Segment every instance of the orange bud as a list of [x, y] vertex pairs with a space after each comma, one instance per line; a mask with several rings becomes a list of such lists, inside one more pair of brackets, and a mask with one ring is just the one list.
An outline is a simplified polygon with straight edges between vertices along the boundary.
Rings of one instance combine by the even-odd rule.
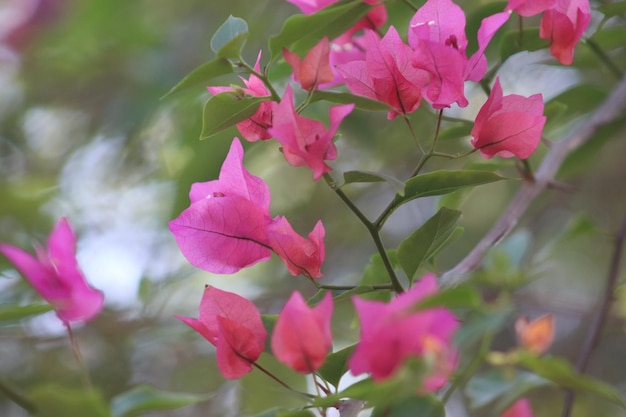
[[525, 348], [536, 354], [543, 354], [550, 346], [554, 339], [554, 319], [552, 314], [546, 314], [530, 322], [527, 317], [522, 317], [518, 318], [515, 324], [515, 328], [519, 344]]

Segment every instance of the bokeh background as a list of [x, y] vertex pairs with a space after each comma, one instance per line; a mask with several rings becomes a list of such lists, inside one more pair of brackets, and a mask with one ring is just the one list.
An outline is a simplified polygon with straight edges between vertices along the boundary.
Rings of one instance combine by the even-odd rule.
[[[251, 416], [274, 406], [301, 404], [257, 371], [238, 381], [225, 381], [216, 369], [212, 346], [173, 316], [195, 316], [204, 285], [209, 284], [253, 298], [263, 313], [276, 314], [294, 289], [313, 296], [314, 288], [305, 279], [290, 276], [277, 257], [231, 276], [215, 276], [191, 267], [180, 254], [166, 224], [186, 207], [191, 183], [215, 179], [236, 129], [199, 142], [202, 105], [209, 95], [202, 87], [159, 99], [190, 70], [214, 57], [209, 45], [212, 34], [231, 13], [248, 21], [250, 34], [243, 56], [252, 64], [260, 48], [267, 54], [267, 40], [297, 8], [281, 0], [242, 1], [154, 0], [2, 0], [0, 8], [0, 241], [28, 248], [44, 240], [58, 217], [67, 216], [78, 234], [78, 260], [91, 283], [106, 293], [106, 309], [97, 319], [75, 330], [95, 385], [105, 401], [143, 382], [165, 390], [209, 395], [207, 401], [183, 409], [150, 414], [156, 416]], [[626, 145], [622, 120], [567, 162], [560, 178], [575, 187], [575, 192], [548, 191], [532, 206], [515, 233], [492, 253], [477, 276], [488, 300], [506, 296], [510, 313], [496, 339], [496, 347], [505, 351], [515, 344], [512, 322], [517, 315], [556, 314], [557, 339], [551, 353], [574, 359], [606, 279], [614, 232], [626, 214]], [[357, 284], [375, 249], [365, 229], [323, 182], [313, 183], [309, 169], [288, 166], [274, 142], [246, 145], [246, 167], [271, 185], [273, 215], [285, 215], [297, 231], [306, 236], [319, 218], [327, 226], [325, 284]], [[70, 392], [81, 383], [63, 326], [53, 313], [0, 325], [0, 380], [21, 392], [42, 399], [59, 394], [59, 386]], [[560, 68], [545, 51], [516, 54], [499, 70], [505, 93], [543, 94], [546, 102], [574, 86], [586, 85], [586, 92], [567, 99], [565, 111], [549, 121], [545, 138], [555, 140], [575, 128], [615, 84], [615, 80], [585, 45], [578, 46], [575, 67]], [[433, 269], [441, 273], [459, 261], [488, 229], [519, 186], [519, 181], [506, 181], [442, 199], [430, 198], [408, 204], [395, 213], [383, 232], [386, 245], [391, 249], [443, 205], [463, 210], [465, 234], [442, 254]], [[339, 158], [333, 165], [337, 170], [364, 169], [406, 178], [419, 156], [402, 120], [387, 121], [385, 115], [356, 111], [346, 119], [338, 142]], [[591, 363], [590, 373], [626, 392], [624, 360], [626, 292], [620, 289], [604, 337]], [[0, 259], [0, 304], [37, 304], [38, 296], [5, 259]], [[373, 218], [393, 196], [388, 185], [353, 185], [347, 193]], [[518, 177], [512, 161], [486, 161], [475, 155], [460, 161], [431, 161], [425, 169], [479, 167]], [[355, 342], [357, 334], [349, 302], [338, 303], [334, 321], [337, 348]], [[538, 416], [551, 415], [560, 407], [561, 391], [548, 388], [532, 394]], [[431, 140], [436, 120], [426, 105], [412, 117], [421, 141]], [[468, 85], [469, 108], [447, 113], [471, 120], [486, 98], [479, 88]], [[306, 389], [306, 380], [264, 355], [261, 362], [299, 389]], [[390, 21], [404, 33], [412, 12], [401, 2], [388, 2]], [[0, 392], [0, 415], [8, 417], [29, 415]], [[624, 38], [616, 38], [606, 52], [624, 69]], [[442, 148], [454, 152], [470, 149], [467, 136], [442, 142]], [[623, 415], [610, 405], [594, 405], [594, 415]], [[327, 118], [325, 106], [311, 108], [310, 117]], [[279, 89], [285, 86], [283, 63], [275, 71]], [[624, 31], [624, 18], [617, 16], [606, 25]], [[468, 0], [462, 4], [469, 13], [485, 5]], [[542, 145], [530, 164], [536, 166], [548, 147]], [[213, 84], [238, 83], [236, 77], [224, 77]], [[595, 14], [591, 32], [602, 16]], [[58, 415], [74, 416], [69, 409]]]

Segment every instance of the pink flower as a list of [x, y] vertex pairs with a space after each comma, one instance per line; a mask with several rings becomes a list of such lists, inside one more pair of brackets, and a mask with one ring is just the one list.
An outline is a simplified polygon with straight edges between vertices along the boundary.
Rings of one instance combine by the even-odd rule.
[[469, 103], [464, 95], [465, 70], [467, 65], [466, 49], [467, 45], [467, 39], [465, 33], [465, 16], [463, 10], [450, 0], [428, 0], [412, 17], [408, 36], [409, 44], [415, 50], [412, 63], [415, 67], [426, 71], [431, 75], [431, 79], [424, 92], [424, 98], [431, 103], [434, 108], [439, 109], [450, 106], [454, 101], [461, 107], [465, 107]]
[[224, 377], [231, 379], [240, 378], [252, 370], [252, 364], [257, 360], [264, 349], [267, 332], [263, 325], [259, 311], [252, 302], [236, 294], [220, 290], [214, 287], [206, 286], [200, 305], [198, 319], [176, 316], [195, 330], [216, 347], [217, 365]]
[[435, 276], [429, 273], [409, 290], [401, 294], [389, 303], [362, 300], [354, 296], [353, 300], [361, 325], [360, 340], [349, 362], [349, 369], [356, 375], [368, 371], [374, 380], [381, 381], [390, 378], [409, 357], [422, 358], [432, 371], [425, 381], [425, 390], [433, 391], [441, 387], [446, 381], [456, 364], [456, 355], [452, 343], [452, 337], [458, 326], [457, 320], [451, 312], [444, 308], [436, 308], [414, 311], [414, 307], [424, 298], [434, 294], [438, 291]]
[[561, 64], [570, 65], [573, 61], [574, 49], [589, 24], [591, 19], [589, 1], [585, 0], [509, 0], [505, 10], [513, 10], [522, 16], [533, 16], [544, 12], [540, 25], [540, 38], [550, 41], [550, 52]]
[[57, 315], [66, 325], [73, 321], [88, 321], [97, 315], [102, 309], [104, 300], [103, 294], [88, 284], [76, 261], [75, 252], [76, 238], [67, 219], [63, 218], [57, 222], [48, 239], [47, 248], [36, 246], [36, 257], [17, 247], [7, 244], [0, 244], [0, 251], [20, 272], [31, 284], [41, 296], [54, 306]]
[[314, 47], [307, 53], [303, 60], [298, 55], [283, 48], [283, 54], [285, 59], [293, 69], [294, 79], [301, 84], [302, 88], [306, 90], [318, 89], [319, 85], [333, 81], [334, 75], [329, 62], [330, 45], [327, 37], [325, 37]]
[[328, 160], [335, 160], [337, 152], [332, 140], [341, 122], [354, 108], [353, 104], [343, 105], [331, 107], [329, 112], [330, 118], [330, 127], [328, 131], [321, 122], [303, 117], [297, 114], [294, 105], [293, 93], [291, 87], [287, 86], [284, 96], [280, 103], [274, 105], [273, 111], [274, 115], [273, 126], [269, 131], [282, 145], [284, 156], [291, 165], [296, 166], [307, 165], [313, 172], [314, 180], [318, 180], [324, 173], [333, 170], [324, 162]]
[[482, 79], [488, 68], [485, 51], [496, 32], [508, 20], [510, 12], [506, 11], [492, 15], [482, 20], [477, 36], [479, 48], [468, 60], [466, 50], [468, 42], [465, 33], [466, 20], [463, 10], [450, 0], [428, 0], [415, 14], [411, 20], [408, 39], [410, 45], [414, 50], [412, 64], [418, 69], [425, 71], [431, 76], [423, 93], [425, 99], [436, 109], [446, 108], [455, 103], [464, 108], [468, 103], [464, 95], [464, 81], [469, 80], [477, 82]]
[[541, 139], [542, 132], [546, 119], [543, 113], [544, 106], [541, 93], [527, 98], [516, 94], [504, 96], [500, 85], [499, 78], [497, 78], [489, 97], [478, 113], [471, 134], [474, 138], [471, 142], [474, 147], [479, 150], [484, 157], [489, 159], [497, 154], [503, 157], [511, 157], [516, 156], [521, 159], [526, 159], [535, 151]]
[[286, 364], [298, 372], [305, 374], [315, 372], [324, 362], [332, 343], [330, 324], [333, 308], [332, 296], [328, 292], [316, 307], [310, 308], [298, 292], [294, 292], [285, 305], [276, 322], [271, 340], [272, 351], [279, 361]]
[[[388, 17], [384, 4], [380, 4], [369, 11], [366, 16], [341, 35], [330, 42], [330, 53], [329, 57], [331, 69], [334, 75], [333, 80], [319, 85], [320, 89], [330, 88], [335, 85], [343, 83], [343, 77], [335, 69], [337, 65], [344, 64], [351, 61], [359, 59], [363, 60], [365, 56], [361, 47], [361, 39], [364, 37], [354, 37], [356, 33], [364, 29], [376, 30], [384, 25]], [[312, 14], [330, 5], [338, 2], [340, 0], [286, 0], [299, 7], [304, 14]], [[379, 0], [364, 0], [364, 2], [373, 5], [377, 4]]]
[[193, 184], [190, 191], [191, 206], [168, 224], [183, 254], [192, 265], [210, 272], [224, 274], [233, 273], [243, 268], [268, 259], [272, 256], [266, 227], [270, 223], [269, 210], [270, 195], [269, 189], [263, 180], [250, 174], [243, 165], [243, 149], [239, 140], [235, 138], [220, 171], [219, 180]]
[[426, 71], [417, 69], [411, 65], [412, 49], [403, 43], [395, 28], [391, 26], [382, 40], [372, 30], [367, 30], [365, 36], [365, 60], [354, 60], [338, 67], [339, 72], [343, 75], [348, 86], [353, 93], [372, 98], [386, 103], [395, 109], [388, 112], [388, 119], [392, 119], [400, 114], [407, 114], [416, 110], [420, 103], [422, 95], [422, 89], [429, 80], [429, 75]]
[[325, 251], [324, 242], [325, 230], [321, 221], [318, 221], [312, 232], [308, 235], [308, 240], [297, 234], [285, 218], [281, 216], [274, 219], [268, 227], [268, 231], [271, 247], [281, 258], [288, 268], [290, 273], [295, 276], [301, 273], [311, 278], [319, 278], [323, 276], [320, 270], [322, 264], [325, 257]]
[[191, 204], [175, 219], [170, 222], [169, 226], [183, 254], [192, 265], [212, 273], [229, 274], [270, 258], [272, 250], [281, 257], [293, 275], [304, 273], [311, 277], [322, 277], [320, 270], [325, 255], [323, 239], [324, 235], [323, 225], [319, 222], [309, 236], [311, 241], [296, 234], [285, 218], [279, 217], [272, 219], [269, 212], [270, 197], [268, 185], [261, 179], [250, 174], [243, 165], [243, 149], [239, 140], [234, 138], [217, 180], [193, 184], [190, 191]]
[[550, 42], [550, 52], [561, 64], [568, 65], [572, 64], [574, 49], [589, 24], [591, 19], [589, 1], [587, 0], [557, 0], [554, 6], [545, 11], [540, 24], [540, 37]]
[[[261, 103], [257, 111], [249, 118], [236, 124], [237, 128], [241, 134], [247, 141], [254, 142], [260, 140], [270, 139], [271, 137], [267, 130], [272, 126], [272, 102], [268, 101]], [[241, 89], [245, 94], [256, 97], [263, 97], [272, 95], [266, 87], [261, 79], [254, 75], [250, 75], [249, 81], [241, 78], [246, 87]], [[224, 92], [233, 92], [233, 87], [223, 87], [219, 86], [215, 87], [210, 86], [206, 89], [212, 94], [218, 94]], [[253, 70], [260, 72], [260, 64], [261, 52], [260, 50]]]
[[529, 400], [525, 398], [520, 398], [502, 413], [499, 417], [534, 417], [534, 416]]

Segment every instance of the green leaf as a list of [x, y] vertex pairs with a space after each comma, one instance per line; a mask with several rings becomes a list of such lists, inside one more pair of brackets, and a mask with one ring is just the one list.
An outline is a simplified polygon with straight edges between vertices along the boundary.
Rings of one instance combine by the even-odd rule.
[[200, 85], [206, 85], [214, 78], [232, 73], [234, 72], [231, 64], [226, 58], [218, 58], [218, 59], [205, 63], [195, 69], [187, 75], [177, 84], [169, 90], [166, 94], [161, 97], [161, 100], [175, 93], [188, 88]]
[[[626, 42], [626, 28], [622, 26], [617, 26], [615, 27], [605, 27], [601, 30], [596, 32], [591, 38], [602, 50], [607, 51], [623, 47]], [[621, 3], [622, 7], [626, 3]], [[609, 6], [608, 4], [605, 6]]]
[[468, 308], [475, 308], [481, 305], [482, 300], [477, 290], [473, 287], [466, 285], [460, 285], [455, 287], [447, 288], [437, 293], [422, 300], [416, 305], [415, 309], [419, 310], [442, 306], [443, 306], [449, 309]]
[[605, 90], [594, 85], [588, 84], [580, 84], [558, 95], [546, 103], [545, 109], [545, 113], [547, 117], [546, 129], [550, 130], [559, 128], [571, 120], [578, 115], [590, 112], [594, 109], [605, 99], [607, 94]]
[[35, 405], [37, 412], [37, 417], [59, 417], [78, 416], [101, 417], [110, 417], [111, 415], [100, 393], [94, 390], [88, 390], [61, 386], [56, 383], [51, 383], [34, 388], [28, 394], [28, 399]]
[[470, 402], [470, 407], [474, 410], [481, 409], [488, 406], [488, 411], [494, 415], [498, 415], [518, 398], [524, 395], [531, 390], [537, 388], [551, 385], [551, 382], [533, 373], [509, 368], [497, 368], [487, 373], [479, 375], [474, 375], [470, 380], [466, 387], [465, 392]]
[[440, 400], [430, 394], [429, 396], [416, 396], [407, 398], [402, 401], [395, 403], [390, 406], [382, 407], [376, 407], [371, 415], [373, 417], [445, 417], [445, 410], [443, 405]]
[[595, 9], [603, 13], [607, 17], [617, 16], [622, 15], [626, 13], [626, 1], [619, 2], [611, 3], [606, 3], [599, 6]]
[[554, 382], [561, 387], [595, 394], [615, 403], [625, 409], [626, 407], [619, 392], [613, 387], [603, 382], [579, 373], [573, 368], [572, 364], [563, 358], [553, 357], [538, 357], [528, 352], [520, 353], [519, 365], [533, 372], [542, 377]]
[[33, 316], [42, 314], [53, 310], [53, 306], [46, 304], [35, 304], [22, 306], [18, 305], [10, 304], [4, 304], [0, 306], [0, 322], [7, 321], [14, 321]]
[[492, 172], [476, 170], [468, 170], [456, 171], [440, 170], [416, 176], [406, 181], [404, 196], [396, 195], [391, 207], [390, 213], [398, 207], [403, 204], [414, 199], [430, 196], [444, 195], [466, 187], [471, 187], [507, 179]]
[[283, 408], [276, 407], [269, 410], [267, 410], [262, 413], [257, 415], [256, 417], [316, 417], [311, 411], [307, 410], [287, 410]]
[[472, 311], [464, 320], [463, 326], [461, 326], [454, 336], [455, 344], [462, 347], [470, 346], [478, 342], [486, 335], [492, 335], [498, 332], [504, 325], [510, 321], [511, 310], [496, 310], [491, 308], [484, 311]]
[[[266, 314], [262, 314], [261, 317], [262, 322], [268, 334], [272, 334], [278, 317], [277, 313], [273, 315]], [[268, 353], [272, 353], [271, 346], [271, 338], [267, 338], [265, 343], [265, 347], [264, 351]]]
[[[390, 284], [389, 276], [379, 253], [376, 253], [371, 256], [369, 264], [366, 267], [360, 285], [366, 287], [372, 285]], [[361, 298], [371, 300], [388, 301], [391, 293], [388, 291], [377, 291], [365, 295]], [[397, 255], [395, 250], [388, 250], [387, 254], [394, 269], [400, 264], [398, 264]], [[336, 299], [338, 300], [346, 295], [343, 294]]]
[[112, 399], [111, 406], [111, 412], [113, 417], [134, 417], [145, 413], [158, 411], [175, 409], [198, 403], [209, 399], [210, 395], [203, 395], [169, 392], [160, 390], [150, 385], [139, 385], [130, 390], [116, 396]]
[[383, 174], [375, 172], [362, 170], [347, 171], [343, 174], [344, 178], [344, 184], [357, 183], [387, 182], [393, 188], [397, 195], [404, 196], [405, 183], [393, 177]]
[[[521, 37], [519, 31], [517, 30], [506, 33], [503, 37], [500, 43], [500, 57], [503, 62], [510, 56], [522, 51], [534, 51], [547, 48], [549, 47], [549, 42], [543, 39], [539, 38], [539, 28], [532, 28], [530, 29], [523, 29]], [[522, 41], [520, 44], [520, 37]]]
[[318, 374], [324, 378], [327, 382], [331, 383], [334, 387], [338, 387], [339, 382], [341, 378], [347, 371], [347, 362], [349, 357], [352, 353], [356, 345], [352, 345], [335, 352], [329, 354], [321, 368], [318, 370]]
[[473, 124], [460, 124], [462, 125], [457, 125], [450, 127], [444, 129], [439, 133], [438, 140], [449, 140], [462, 138], [467, 137], [471, 135], [471, 131], [473, 127]]
[[365, 97], [348, 93], [315, 90], [311, 97], [311, 102], [315, 102], [321, 100], [328, 101], [332, 103], [343, 104], [354, 104], [358, 108], [367, 111], [388, 111], [391, 107], [384, 103]]
[[324, 37], [334, 39], [344, 32], [365, 16], [372, 6], [360, 0], [341, 2], [322, 9], [314, 14], [306, 15], [295, 15], [286, 20], [279, 34], [270, 38], [269, 45], [272, 58], [280, 54], [284, 48], [301, 55], [308, 51]]
[[217, 55], [218, 58], [239, 58], [241, 54], [241, 51], [249, 33], [247, 24], [245, 20], [230, 15], [226, 21], [221, 25], [213, 36], [210, 42], [211, 48]]
[[445, 244], [454, 232], [462, 216], [462, 212], [443, 207], [438, 212], [400, 244], [397, 251], [398, 261], [409, 278], [412, 281], [417, 270], [421, 265], [435, 255]]
[[269, 100], [269, 97], [238, 97], [229, 92], [225, 92], [212, 96], [206, 103], [203, 110], [203, 123], [202, 132], [200, 138], [202, 140], [210, 137], [252, 116], [258, 109], [262, 102]]

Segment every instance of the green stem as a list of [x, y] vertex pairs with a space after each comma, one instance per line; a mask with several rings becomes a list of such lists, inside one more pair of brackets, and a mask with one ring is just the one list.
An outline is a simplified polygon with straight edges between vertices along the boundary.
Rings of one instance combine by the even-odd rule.
[[91, 381], [88, 370], [84, 361], [78, 344], [75, 338], [69, 322], [64, 322], [67, 330], [70, 343], [72, 347], [75, 358], [81, 370], [81, 377], [85, 388], [90, 391], [93, 389]]
[[317, 398], [315, 395], [299, 391], [292, 388], [287, 384], [279, 378], [263, 367], [256, 362], [251, 361], [247, 359], [242, 356], [240, 356], [250, 363], [250, 364], [258, 369], [273, 380], [291, 392], [304, 397], [311, 399]]
[[402, 116], [409, 129], [412, 137], [415, 143], [422, 154], [426, 153], [425, 152], [419, 141], [408, 116], [406, 114]]
[[0, 379], [0, 392], [2, 393], [16, 404], [25, 410], [32, 415], [36, 414], [36, 406], [31, 401], [26, 398], [20, 393], [15, 390], [8, 385], [4, 380]]
[[[359, 287], [354, 285], [324, 285], [320, 284], [315, 286], [319, 289], [324, 289], [334, 291], [347, 291], [352, 290]], [[374, 290], [392, 290], [395, 288], [390, 284], [379, 284], [375, 285], [366, 285]]]
[[397, 277], [394, 270], [385, 248], [380, 237], [378, 227], [368, 219], [344, 192], [336, 185], [331, 176], [327, 172], [323, 176], [325, 181], [329, 186], [359, 219], [367, 229], [370, 234], [379, 253], [389, 277], [391, 285], [396, 293], [402, 293], [404, 290]]
[[616, 78], [618, 81], [623, 77], [623, 72], [612, 60], [604, 51], [593, 39], [587, 38], [585, 42], [589, 47], [592, 51], [609, 70]]

